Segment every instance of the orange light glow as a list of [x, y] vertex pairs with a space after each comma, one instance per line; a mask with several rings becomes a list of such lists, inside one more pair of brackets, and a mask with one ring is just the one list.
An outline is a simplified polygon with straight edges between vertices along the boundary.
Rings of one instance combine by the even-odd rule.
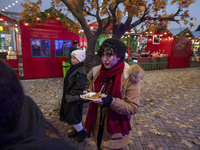
[[0, 21], [3, 21], [3, 18], [0, 18]]
[[24, 23], [25, 26], [29, 26], [29, 23]]

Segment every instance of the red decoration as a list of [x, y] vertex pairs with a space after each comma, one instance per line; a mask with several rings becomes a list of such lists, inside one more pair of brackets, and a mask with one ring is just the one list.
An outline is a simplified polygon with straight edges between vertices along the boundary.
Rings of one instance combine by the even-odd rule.
[[25, 26], [29, 26], [29, 23], [25, 22], [24, 25]]

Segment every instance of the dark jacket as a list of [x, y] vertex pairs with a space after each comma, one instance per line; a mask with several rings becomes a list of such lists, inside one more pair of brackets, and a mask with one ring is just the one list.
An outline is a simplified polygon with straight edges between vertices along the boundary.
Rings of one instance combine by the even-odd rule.
[[82, 120], [83, 101], [80, 98], [80, 96], [85, 89], [86, 83], [86, 71], [84, 65], [80, 65], [81, 63], [80, 64], [79, 62], [79, 67], [74, 70], [70, 70], [73, 69], [73, 66], [70, 68], [64, 80], [63, 94], [60, 111], [60, 120], [67, 123], [72, 125], [80, 123]]
[[14, 131], [10, 132], [5, 135], [1, 135], [1, 132], [0, 135], [0, 149], [3, 150], [50, 150], [48, 149], [54, 150], [58, 150], [56, 149], [62, 150], [71, 149], [69, 148], [75, 149], [70, 145], [63, 140], [55, 138], [46, 137], [45, 134], [44, 118], [41, 112], [35, 103], [30, 97], [26, 96], [25, 97], [25, 98], [23, 106], [21, 111], [21, 115], [19, 119], [18, 123]]

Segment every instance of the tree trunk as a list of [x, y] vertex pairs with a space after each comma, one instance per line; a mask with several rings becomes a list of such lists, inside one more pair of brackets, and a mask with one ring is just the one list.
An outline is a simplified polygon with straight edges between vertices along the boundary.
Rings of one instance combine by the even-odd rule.
[[126, 30], [125, 26], [121, 24], [122, 25], [114, 25], [115, 27], [113, 29], [113, 38], [116, 39], [120, 40], [123, 35], [125, 34]]
[[87, 46], [86, 57], [85, 64], [86, 70], [88, 73], [90, 69], [94, 66], [95, 66], [95, 58], [94, 60], [95, 54], [95, 47], [97, 40], [97, 38], [93, 36], [92, 38], [87, 38]]

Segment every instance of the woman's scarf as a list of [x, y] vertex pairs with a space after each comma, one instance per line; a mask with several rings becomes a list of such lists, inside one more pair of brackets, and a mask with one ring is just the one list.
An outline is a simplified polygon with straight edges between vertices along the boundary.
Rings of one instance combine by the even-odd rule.
[[[105, 78], [113, 78], [114, 80], [113, 85], [109, 92], [109, 93], [112, 97], [116, 97], [121, 99], [121, 90], [120, 92], [121, 84], [121, 78], [124, 68], [124, 63], [123, 61], [121, 62], [109, 70], [104, 67], [104, 65], [102, 65], [100, 70], [100, 74], [97, 78], [94, 83], [94, 88], [97, 93], [101, 90]], [[121, 115], [109, 108], [108, 107], [107, 114], [107, 129], [109, 133], [126, 133], [131, 130], [131, 128], [129, 120], [127, 115]], [[94, 127], [95, 122], [96, 120], [96, 116], [98, 104], [92, 102], [89, 107], [89, 109], [87, 115], [85, 125], [86, 130], [87, 128], [87, 137], [90, 137], [90, 134]]]

